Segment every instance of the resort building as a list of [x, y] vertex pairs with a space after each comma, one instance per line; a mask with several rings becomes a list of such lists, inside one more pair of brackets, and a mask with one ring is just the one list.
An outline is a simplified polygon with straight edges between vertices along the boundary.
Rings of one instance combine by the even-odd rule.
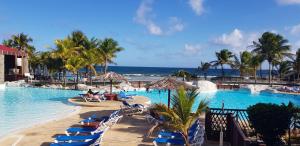
[[29, 73], [28, 64], [27, 54], [24, 52], [14, 48], [10, 48], [3, 45], [0, 45], [0, 84], [3, 83], [5, 82], [3, 81], [13, 81], [18, 80], [24, 78], [25, 73]]

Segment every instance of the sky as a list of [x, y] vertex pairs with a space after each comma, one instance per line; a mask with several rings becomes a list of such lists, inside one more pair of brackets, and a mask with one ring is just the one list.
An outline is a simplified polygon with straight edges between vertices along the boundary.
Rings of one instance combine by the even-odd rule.
[[281, 34], [287, 39], [292, 47], [292, 53], [300, 47], [300, 0], [42, 0], [0, 0], [0, 41], [8, 38], [13, 34], [22, 32], [29, 35], [34, 40], [33, 45], [40, 51], [45, 51], [55, 47], [53, 42], [57, 39], [62, 39], [75, 30], [81, 30], [89, 37], [95, 37], [101, 39], [110, 37], [115, 39], [125, 50], [119, 53], [115, 61], [117, 65], [128, 66], [169, 67], [198, 67], [201, 61], [210, 61], [215, 60], [215, 52], [226, 48], [238, 55], [240, 51], [251, 50], [250, 44], [259, 38], [263, 32], [268, 31]]

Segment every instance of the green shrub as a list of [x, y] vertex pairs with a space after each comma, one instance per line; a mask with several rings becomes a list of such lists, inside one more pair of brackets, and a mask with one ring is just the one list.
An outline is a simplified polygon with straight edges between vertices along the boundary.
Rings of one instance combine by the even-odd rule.
[[285, 104], [280, 105], [272, 104], [258, 103], [258, 104], [251, 106], [248, 108], [248, 112], [249, 118], [251, 125], [260, 136], [265, 143], [269, 146], [277, 146], [282, 144], [282, 142], [281, 138], [286, 132], [288, 130], [291, 123], [291, 119], [295, 110], [295, 107], [290, 102], [289, 105], [283, 105]]

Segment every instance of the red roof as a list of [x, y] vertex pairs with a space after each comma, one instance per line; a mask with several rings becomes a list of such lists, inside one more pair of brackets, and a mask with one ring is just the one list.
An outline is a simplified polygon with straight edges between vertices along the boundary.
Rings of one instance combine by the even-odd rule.
[[26, 56], [25, 55], [25, 53], [21, 51], [17, 50], [19, 49], [12, 48], [2, 45], [0, 45], [0, 54], [9, 55]]

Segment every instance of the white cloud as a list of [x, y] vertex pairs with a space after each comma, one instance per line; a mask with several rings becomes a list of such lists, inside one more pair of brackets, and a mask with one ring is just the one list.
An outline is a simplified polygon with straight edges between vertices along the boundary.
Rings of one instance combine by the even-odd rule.
[[173, 34], [173, 33], [182, 31], [184, 29], [184, 25], [180, 19], [176, 17], [169, 17], [169, 22], [168, 26], [164, 28], [164, 29], [153, 20], [153, 16], [154, 16], [152, 7], [153, 1], [154, 0], [143, 0], [140, 5], [136, 12], [136, 15], [134, 19], [136, 22], [145, 26], [150, 34], [155, 35], [160, 35]]
[[169, 34], [176, 33], [174, 32], [179, 32], [183, 31], [184, 27], [184, 24], [183, 23], [179, 18], [175, 17], [170, 17], [169, 20], [169, 27], [166, 33]]
[[185, 44], [183, 51], [183, 54], [188, 56], [192, 56], [197, 55], [200, 53], [202, 47], [201, 46], [197, 44], [195, 45], [189, 44]]
[[225, 33], [213, 40], [213, 43], [219, 45], [227, 47], [231, 47], [228, 49], [232, 49], [235, 53], [238, 53], [242, 51], [247, 50], [247, 48], [251, 45], [253, 41], [257, 41], [257, 40], [259, 37], [259, 33], [248, 33], [242, 32], [242, 31], [238, 29], [234, 29], [231, 33], [227, 34]]
[[291, 34], [295, 35], [300, 34], [300, 24], [296, 25], [295, 25], [287, 29], [289, 30]]
[[219, 37], [214, 40], [215, 43], [218, 44], [222, 45], [226, 45], [234, 47], [241, 47], [242, 43], [243, 38], [244, 40], [242, 32], [238, 29], [234, 29], [230, 34], [225, 34], [227, 33], [221, 34], [223, 35]]
[[277, 0], [278, 4], [285, 5], [299, 4], [300, 4], [300, 0]]
[[189, 4], [192, 9], [196, 14], [196, 15], [200, 15], [203, 14], [204, 10], [203, 4], [204, 0], [189, 0]]

